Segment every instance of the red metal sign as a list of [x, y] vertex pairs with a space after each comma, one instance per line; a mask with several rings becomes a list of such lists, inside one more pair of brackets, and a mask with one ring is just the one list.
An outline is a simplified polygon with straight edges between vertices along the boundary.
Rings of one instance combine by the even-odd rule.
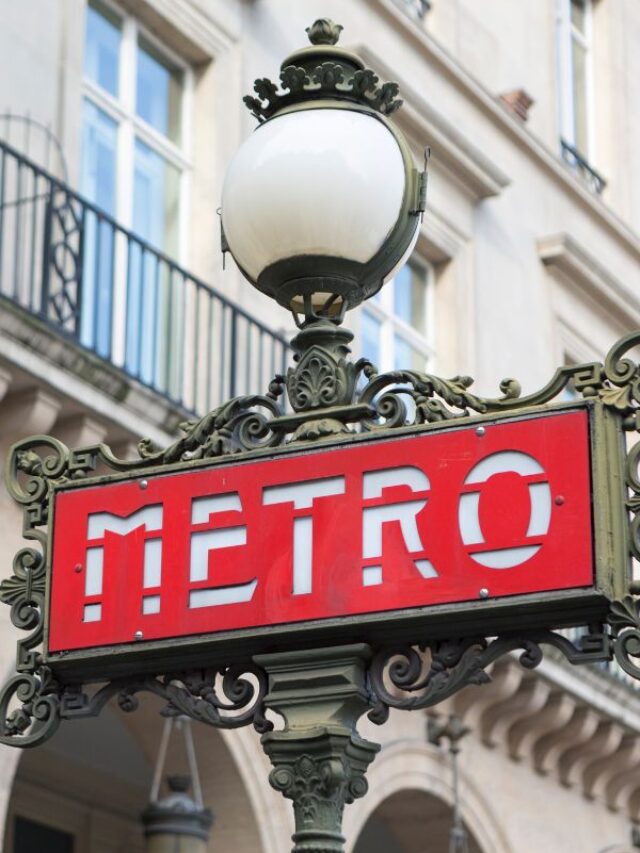
[[526, 419], [354, 443], [250, 461], [227, 463], [133, 480], [61, 490], [56, 497], [49, 621], [49, 652], [71, 650], [247, 628], [580, 587], [593, 585], [588, 420], [586, 411], [573, 411]]

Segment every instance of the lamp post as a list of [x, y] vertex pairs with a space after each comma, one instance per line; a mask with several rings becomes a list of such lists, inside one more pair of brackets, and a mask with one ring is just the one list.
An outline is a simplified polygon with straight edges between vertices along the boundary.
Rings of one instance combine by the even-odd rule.
[[[615, 659], [629, 675], [639, 679], [640, 605], [631, 598], [630, 553], [640, 560], [640, 441], [622, 458], [628, 430], [640, 430], [640, 366], [625, 356], [640, 340], [638, 331], [615, 343], [604, 362], [561, 367], [544, 388], [523, 398], [517, 380], [504, 380], [497, 398], [478, 397], [466, 375], [448, 379], [404, 368], [380, 375], [366, 359], [348, 360], [351, 332], [340, 327], [345, 313], [376, 293], [412, 251], [424, 207], [427, 177], [415, 168], [405, 140], [387, 117], [401, 105], [396, 84], [383, 84], [357, 57], [336, 47], [340, 27], [323, 18], [307, 30], [313, 46], [296, 52], [283, 63], [280, 88], [262, 78], [245, 101], [261, 124], [231, 162], [223, 189], [223, 242], [250, 283], [295, 314], [294, 364], [261, 395], [234, 397], [198, 420], [181, 424], [182, 435], [165, 449], [142, 440], [138, 460], [120, 460], [103, 444], [71, 449], [52, 436], [30, 436], [13, 445], [7, 465], [6, 487], [23, 510], [24, 537], [31, 542], [15, 554], [13, 576], [0, 583], [0, 600], [11, 607], [13, 624], [29, 634], [17, 642], [16, 672], [0, 692], [0, 743], [34, 748], [53, 735], [61, 720], [96, 716], [114, 695], [124, 711], [135, 711], [138, 692], [150, 692], [166, 701], [165, 711], [229, 730], [253, 722], [272, 765], [270, 784], [294, 802], [294, 853], [344, 853], [343, 807], [367, 792], [366, 771], [380, 747], [358, 736], [360, 716], [382, 725], [393, 708], [406, 711], [433, 707], [467, 685], [488, 682], [487, 666], [519, 648], [521, 665], [533, 669], [542, 659], [541, 644], [554, 645], [574, 664]], [[520, 547], [485, 540], [478, 509], [488, 477], [508, 472], [523, 478], [530, 518]], [[185, 783], [175, 782], [168, 800], [157, 802], [161, 768], [155, 778], [146, 831], [153, 853], [185, 841], [186, 819], [170, 837], [176, 810], [189, 814], [191, 852], [203, 846], [207, 827], [194, 778], [195, 809], [185, 801]], [[106, 543], [143, 521], [150, 540], [162, 542], [160, 609], [147, 612], [137, 579], [145, 577], [146, 555], [125, 536], [116, 550]], [[231, 544], [246, 547], [230, 586], [225, 571], [208, 573], [209, 556]], [[90, 554], [101, 568], [101, 604], [89, 590]], [[417, 520], [429, 497], [429, 528], [440, 536], [423, 541]], [[314, 499], [330, 500], [324, 528], [312, 518]], [[588, 624], [577, 645], [553, 629]], [[585, 400], [552, 403], [570, 381]], [[382, 525], [399, 522], [401, 535], [383, 547]], [[210, 516], [242, 511], [241, 525]], [[534, 558], [536, 571], [514, 571]], [[116, 474], [95, 476], [100, 464]], [[282, 717], [277, 729], [268, 710]], [[571, 461], [561, 448], [572, 445]]]
[[[292, 312], [300, 331], [292, 341], [296, 363], [285, 379], [290, 404], [300, 418], [292, 440], [338, 435], [369, 411], [368, 405], [354, 405], [357, 378], [364, 365], [347, 361], [353, 333], [340, 327], [345, 313], [377, 293], [407, 259], [416, 242], [426, 194], [426, 173], [416, 170], [406, 139], [388, 117], [401, 106], [396, 83], [379, 84], [378, 77], [355, 55], [336, 46], [342, 27], [322, 18], [306, 30], [312, 46], [294, 52], [281, 64], [281, 91], [268, 79], [255, 81], [256, 95], [243, 99], [260, 124], [240, 148], [227, 169], [222, 200], [223, 251], [228, 249], [248, 282]], [[262, 743], [274, 766], [269, 781], [293, 802], [296, 825], [295, 852], [329, 853], [343, 851], [341, 827], [343, 807], [366, 792], [365, 770], [380, 747], [357, 736], [356, 724], [371, 700], [365, 673], [371, 650], [365, 644], [256, 656], [270, 678], [265, 704], [285, 717], [285, 730], [264, 733]]]
[[[347, 431], [346, 423], [358, 421], [370, 408], [353, 406], [357, 377], [364, 365], [347, 362], [352, 333], [340, 327], [346, 312], [376, 294], [406, 261], [416, 242], [426, 197], [426, 172], [417, 171], [406, 139], [388, 117], [402, 105], [395, 82], [379, 85], [378, 77], [357, 56], [336, 46], [342, 28], [328, 19], [318, 19], [307, 31], [312, 46], [296, 51], [283, 62], [280, 76], [282, 90], [266, 78], [254, 82], [257, 96], [243, 99], [260, 124], [241, 146], [228, 167], [223, 188], [221, 218], [223, 251], [229, 251], [248, 282], [292, 312], [301, 331], [292, 341], [297, 366], [286, 376], [288, 399], [295, 412], [305, 413], [293, 438], [298, 441], [312, 434], [329, 435]], [[309, 422], [309, 410], [325, 409], [319, 422]]]

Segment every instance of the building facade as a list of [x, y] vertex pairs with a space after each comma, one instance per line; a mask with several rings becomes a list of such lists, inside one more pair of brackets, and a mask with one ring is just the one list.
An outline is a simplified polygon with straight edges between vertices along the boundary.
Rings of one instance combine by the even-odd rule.
[[[633, 155], [640, 143], [640, 6], [633, 0], [305, 0], [27, 0], [0, 5], [0, 442], [2, 453], [23, 436], [50, 432], [72, 447], [105, 441], [121, 456], [132, 456], [141, 436], [166, 446], [182, 422], [239, 393], [261, 393], [288, 362], [293, 320], [244, 281], [231, 260], [223, 270], [218, 212], [226, 165], [256, 123], [241, 102], [259, 76], [277, 79], [280, 60], [304, 43], [304, 29], [323, 15], [343, 24], [342, 45], [355, 50], [382, 79], [398, 81], [405, 106], [394, 116], [420, 162], [431, 147], [428, 207], [413, 256], [390, 284], [346, 321], [356, 333], [355, 348], [385, 369], [404, 365], [445, 375], [472, 375], [479, 393], [494, 396], [503, 376], [517, 376], [527, 393], [544, 385], [559, 364], [600, 360], [615, 340], [640, 324], [640, 165]], [[534, 673], [507, 658], [494, 667], [492, 685], [468, 688], [436, 712], [459, 714], [469, 728], [460, 757], [460, 808], [473, 853], [605, 853], [631, 853], [633, 827], [640, 818], [640, 694], [612, 668], [570, 666], [551, 653]], [[132, 716], [111, 708], [98, 719], [64, 724], [49, 745], [28, 752], [0, 749], [0, 812], [5, 853], [120, 853], [144, 849], [138, 818], [148, 799], [162, 728], [157, 703], [148, 698]], [[454, 804], [450, 757], [427, 738], [427, 714], [394, 714], [383, 728], [363, 721], [360, 732], [383, 746], [368, 774], [370, 792], [345, 812], [346, 849], [355, 853], [447, 852]], [[277, 853], [288, 849], [293, 823], [290, 804], [268, 787], [268, 762], [253, 730], [222, 732], [194, 726], [204, 800], [217, 815], [209, 849]], [[21, 541], [21, 515], [4, 490], [0, 498], [0, 553], [5, 577]], [[3, 676], [13, 673], [16, 632], [2, 607], [0, 627]], [[166, 762], [180, 767], [181, 753], [174, 744]]]

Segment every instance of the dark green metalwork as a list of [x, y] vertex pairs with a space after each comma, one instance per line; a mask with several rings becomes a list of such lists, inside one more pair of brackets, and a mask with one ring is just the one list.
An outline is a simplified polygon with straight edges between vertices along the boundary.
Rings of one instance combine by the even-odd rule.
[[367, 666], [372, 651], [364, 643], [344, 646], [257, 656], [256, 660], [269, 674], [269, 690], [265, 698], [265, 705], [283, 717], [285, 724], [283, 729], [262, 734], [262, 744], [274, 767], [269, 778], [271, 785], [293, 801], [295, 820], [294, 853], [342, 853], [344, 840], [341, 830], [343, 807], [366, 794], [367, 786], [365, 772], [381, 747], [360, 737], [356, 730], [357, 721], [369, 708], [371, 699], [367, 678]]
[[[278, 300], [302, 299], [305, 320], [293, 341], [296, 362], [285, 375], [275, 375], [266, 394], [234, 397], [200, 419], [181, 423], [181, 436], [165, 449], [141, 440], [138, 460], [120, 460], [103, 443], [72, 450], [51, 436], [32, 436], [13, 445], [7, 462], [6, 481], [11, 496], [23, 507], [23, 535], [31, 544], [17, 552], [11, 577], [0, 582], [0, 600], [10, 606], [13, 624], [27, 635], [17, 642], [16, 674], [0, 691], [0, 743], [32, 748], [52, 736], [61, 720], [96, 716], [113, 697], [124, 711], [136, 710], [138, 693], [148, 691], [164, 699], [168, 713], [180, 713], [213, 726], [231, 728], [253, 723], [272, 763], [271, 785], [294, 801], [296, 853], [342, 853], [341, 823], [344, 806], [367, 792], [366, 770], [379, 748], [357, 735], [357, 721], [366, 712], [375, 723], [384, 723], [391, 708], [413, 710], [431, 707], [468, 685], [489, 682], [487, 667], [501, 656], [521, 649], [520, 664], [533, 669], [542, 659], [542, 645], [553, 645], [573, 664], [615, 659], [626, 672], [640, 680], [640, 605], [634, 598], [640, 587], [631, 582], [631, 557], [640, 558], [640, 440], [626, 453], [626, 436], [640, 431], [640, 365], [627, 354], [640, 344], [640, 330], [616, 342], [604, 361], [561, 367], [544, 388], [523, 398], [518, 381], [506, 378], [494, 399], [473, 394], [470, 376], [444, 378], [407, 369], [380, 374], [368, 360], [349, 360], [352, 334], [339, 326], [345, 310], [375, 292], [380, 283], [377, 255], [371, 262], [370, 279], [357, 272], [358, 294], [347, 281], [353, 272], [321, 260], [281, 272], [269, 285]], [[64, 654], [48, 655], [45, 617], [50, 586], [49, 534], [56, 490], [143, 477], [333, 445], [476, 424], [486, 426], [512, 414], [529, 418], [570, 408], [587, 409], [591, 426], [596, 582], [592, 590], [541, 593], [522, 602], [485, 600], [436, 608], [252, 630]], [[394, 84], [376, 90], [377, 79], [355, 57], [335, 47], [340, 28], [323, 18], [309, 29], [313, 47], [294, 54], [283, 68], [284, 97], [269, 80], [257, 81], [261, 101], [250, 105], [265, 120], [284, 111], [324, 107], [367, 111], [378, 120], [396, 108]], [[406, 246], [412, 217], [423, 209], [424, 180], [409, 170], [410, 152], [399, 136], [408, 176], [403, 211], [385, 254], [386, 262]], [[589, 631], [575, 644], [550, 629], [587, 623]], [[582, 400], [558, 404], [558, 394], [570, 386]], [[275, 730], [265, 711], [284, 717], [284, 728]], [[312, 295], [331, 291], [323, 307], [312, 304]]]
[[[368, 360], [349, 360], [351, 333], [326, 318], [305, 324], [294, 340], [295, 364], [285, 376], [275, 376], [267, 394], [235, 398], [197, 421], [181, 424], [182, 437], [163, 450], [141, 441], [137, 461], [120, 460], [103, 444], [71, 450], [52, 436], [35, 436], [16, 443], [10, 454], [5, 475], [10, 494], [24, 508], [23, 536], [33, 543], [16, 554], [12, 576], [0, 583], [0, 600], [11, 606], [12, 622], [27, 635], [17, 643], [16, 674], [0, 693], [0, 742], [25, 747], [37, 746], [52, 735], [62, 719], [96, 716], [113, 697], [126, 712], [136, 709], [138, 692], [148, 691], [165, 699], [167, 708], [214, 726], [231, 728], [252, 723], [263, 736], [263, 745], [274, 766], [270, 783], [294, 802], [296, 851], [342, 852], [341, 818], [344, 805], [366, 792], [365, 772], [377, 749], [356, 734], [357, 719], [366, 711], [374, 722], [384, 723], [390, 708], [412, 710], [431, 707], [467, 685], [488, 682], [487, 666], [503, 655], [521, 648], [520, 664], [533, 669], [541, 660], [543, 644], [554, 645], [573, 664], [615, 659], [626, 672], [640, 679], [640, 614], [629, 572], [630, 557], [640, 555], [640, 441], [625, 456], [624, 435], [640, 431], [640, 366], [625, 355], [640, 343], [640, 331], [614, 345], [604, 362], [562, 367], [542, 390], [522, 398], [518, 382], [505, 379], [496, 398], [475, 396], [469, 376], [447, 379], [406, 369], [380, 375]], [[230, 458], [246, 459], [373, 437], [495, 422], [512, 412], [537, 417], [569, 384], [586, 402], [553, 405], [553, 410], [586, 404], [592, 419], [593, 481], [599, 593], [541, 594], [518, 611], [516, 633], [513, 603], [494, 601], [454, 606], [459, 636], [451, 637], [449, 611], [367, 615], [356, 620], [328, 620], [329, 624], [270, 630], [269, 643], [283, 650], [269, 655], [255, 654], [266, 634], [256, 630], [219, 638], [188, 638], [188, 643], [133, 644], [126, 649], [100, 650], [78, 669], [72, 654], [47, 657], [44, 615], [47, 611], [49, 564], [47, 529], [56, 489], [221, 463]], [[544, 627], [545, 621], [553, 627], [590, 621], [590, 631], [576, 644]], [[106, 685], [90, 689], [91, 667], [108, 660], [113, 671]], [[359, 638], [373, 646], [317, 648], [318, 644]], [[284, 730], [274, 731], [265, 714], [267, 707], [287, 718]], [[342, 672], [343, 695], [336, 687], [337, 672]], [[292, 413], [286, 412], [281, 398], [286, 393]]]
[[[506, 633], [488, 645], [478, 631], [486, 606], [498, 625], [508, 625], [501, 603], [484, 602], [475, 623], [468, 613], [458, 623], [471, 629], [457, 641], [442, 635], [446, 628], [436, 617], [430, 630], [434, 638], [423, 642], [424, 614], [407, 615], [407, 631], [432, 655], [435, 668], [425, 679], [416, 673], [411, 643], [386, 649], [383, 637], [394, 633], [388, 618], [363, 618], [361, 631], [375, 638], [377, 648], [370, 671], [376, 697], [373, 716], [382, 720], [386, 708], [401, 701], [384, 689], [385, 669], [401, 647], [413, 665], [398, 669], [397, 661], [388, 672], [410, 693], [406, 707], [428, 707], [467, 683], [486, 680], [485, 667], [508, 649], [525, 648], [524, 664], [532, 660], [532, 648], [546, 641], [558, 647], [572, 660], [604, 659], [614, 654], [629, 671], [636, 666], [629, 658], [640, 649], [628, 632], [638, 630], [636, 609], [629, 593], [629, 577], [620, 577], [620, 564], [640, 553], [638, 513], [640, 509], [639, 441], [630, 451], [625, 467], [612, 464], [621, 457], [623, 432], [637, 431], [640, 423], [640, 367], [624, 355], [640, 342], [640, 331], [619, 341], [604, 362], [562, 367], [541, 391], [523, 398], [516, 380], [504, 380], [499, 398], [483, 398], [472, 393], [470, 377], [442, 378], [409, 370], [379, 374], [370, 362], [349, 360], [350, 332], [325, 319], [308, 325], [293, 340], [297, 360], [286, 376], [276, 376], [267, 395], [235, 398], [199, 420], [182, 424], [183, 436], [166, 449], [157, 449], [142, 440], [139, 460], [118, 460], [104, 444], [71, 450], [55, 438], [37, 435], [17, 443], [8, 458], [6, 476], [9, 493], [24, 509], [24, 536], [34, 544], [19, 551], [14, 560], [13, 575], [0, 584], [0, 599], [11, 607], [12, 622], [27, 635], [17, 642], [16, 676], [8, 683], [0, 701], [0, 741], [32, 746], [51, 734], [59, 718], [97, 714], [109, 697], [118, 694], [127, 707], [136, 691], [151, 690], [190, 715], [214, 725], [253, 723], [263, 727], [262, 686], [250, 691], [237, 655], [227, 667], [217, 660], [215, 671], [226, 675], [224, 692], [231, 702], [216, 699], [211, 666], [213, 651], [201, 656], [202, 668], [189, 672], [176, 665], [177, 674], [150, 671], [162, 658], [161, 650], [134, 679], [127, 675], [132, 661], [125, 659], [114, 680], [91, 697], [68, 683], [65, 656], [50, 660], [38, 650], [44, 639], [43, 617], [49, 568], [47, 528], [53, 489], [99, 477], [101, 467], [126, 476], [169, 472], [175, 466], [212, 464], [231, 456], [246, 458], [329, 442], [366, 440], [369, 434], [432, 429], [510, 412], [535, 412], [540, 405], [552, 401], [569, 383], [598, 410], [594, 471], [597, 502], [606, 504], [600, 524], [619, 526], [616, 536], [606, 536], [606, 551], [597, 557], [609, 573], [602, 583], [609, 599], [619, 599], [610, 613], [611, 634], [599, 632], [579, 650], [556, 635], [531, 626], [525, 634]], [[249, 649], [244, 670], [264, 685], [264, 678], [254, 667]], [[314, 635], [301, 627], [297, 635], [301, 644], [308, 647]], [[280, 398], [286, 390], [293, 414], [286, 414]], [[327, 626], [338, 638], [355, 634], [341, 634], [339, 623]], [[224, 720], [225, 709], [247, 713]], [[22, 703], [22, 709], [8, 711], [13, 697]], [[242, 649], [242, 632], [236, 632], [235, 645]], [[607, 615], [598, 604], [591, 616]], [[580, 621], [578, 610], [566, 622]], [[135, 658], [142, 645], [128, 650]], [[562, 622], [558, 608], [552, 619]], [[625, 517], [624, 500], [632, 518]]]
[[261, 122], [270, 118], [277, 112], [287, 107], [312, 100], [343, 100], [355, 103], [386, 115], [393, 113], [403, 104], [398, 98], [399, 88], [396, 83], [385, 83], [378, 87], [379, 79], [373, 71], [365, 68], [360, 58], [336, 46], [343, 27], [326, 18], [318, 20], [306, 30], [312, 46], [295, 52], [282, 63], [280, 80], [283, 91], [279, 92], [276, 84], [266, 78], [255, 80], [254, 89], [259, 98], [245, 95], [244, 102], [255, 117]]
[[[295, 52], [283, 62], [280, 78], [284, 92], [268, 79], [256, 79], [254, 88], [259, 98], [247, 96], [243, 99], [252, 113], [261, 123], [289, 113], [313, 109], [346, 109], [365, 114], [383, 123], [398, 144], [404, 164], [405, 184], [402, 202], [396, 223], [374, 256], [364, 264], [338, 257], [315, 255], [296, 256], [279, 261], [262, 271], [256, 280], [238, 263], [241, 273], [260, 290], [296, 314], [303, 312], [306, 322], [313, 322], [321, 317], [342, 318], [344, 311], [354, 307], [380, 290], [384, 280], [402, 259], [410, 246], [426, 204], [427, 171], [420, 172], [415, 168], [412, 153], [402, 133], [386, 118], [403, 104], [396, 96], [399, 90], [397, 83], [386, 83], [378, 87], [379, 79], [372, 70], [365, 68], [359, 57], [335, 46], [342, 28], [328, 19], [319, 19], [307, 31], [313, 46]], [[323, 305], [312, 305], [311, 296], [328, 294]], [[231, 249], [222, 232], [223, 252]]]

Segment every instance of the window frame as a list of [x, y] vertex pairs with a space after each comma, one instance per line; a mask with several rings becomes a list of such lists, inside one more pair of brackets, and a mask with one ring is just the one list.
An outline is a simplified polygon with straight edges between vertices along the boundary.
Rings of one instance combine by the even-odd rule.
[[[424, 273], [425, 295], [425, 309], [426, 318], [424, 334], [420, 332], [394, 312], [394, 278], [385, 283], [379, 293], [379, 300], [370, 299], [362, 306], [359, 318], [360, 342], [363, 340], [362, 329], [364, 312], [367, 313], [380, 323], [380, 363], [375, 365], [381, 372], [394, 371], [395, 341], [396, 334], [403, 338], [412, 348], [424, 355], [424, 366], [420, 370], [434, 371], [436, 362], [435, 321], [434, 313], [435, 301], [435, 272], [433, 266], [421, 256], [412, 256], [406, 263]], [[412, 369], [411, 365], [401, 365], [406, 369]]]
[[[593, 0], [583, 0], [585, 17], [584, 34], [577, 29], [571, 19], [571, 10], [572, 0], [556, 0], [558, 77], [558, 104], [560, 140], [575, 149], [588, 165], [596, 161], [595, 142], [595, 135], [593, 67]], [[579, 149], [576, 143], [576, 115], [573, 80], [573, 53], [576, 40], [585, 51], [585, 68], [584, 75], [586, 122], [586, 150]]]
[[[178, 228], [176, 261], [182, 265], [187, 262], [189, 230], [187, 222], [190, 203], [192, 160], [192, 129], [191, 122], [194, 87], [194, 71], [182, 57], [161, 41], [132, 15], [111, 0], [98, 0], [97, 6], [102, 5], [119, 19], [121, 36], [118, 63], [118, 91], [116, 97], [87, 77], [83, 66], [81, 90], [82, 103], [87, 100], [117, 123], [116, 136], [116, 152], [115, 219], [126, 228], [133, 230], [133, 189], [135, 158], [135, 143], [137, 138], [162, 157], [171, 166], [177, 169], [179, 174]], [[150, 44], [168, 64], [176, 68], [182, 76], [180, 115], [180, 144], [174, 142], [145, 121], [136, 111], [137, 71], [137, 51], [140, 38]], [[84, 7], [86, 15], [91, 4], [87, 2]], [[158, 245], [157, 250], [163, 251], [164, 247]]]

